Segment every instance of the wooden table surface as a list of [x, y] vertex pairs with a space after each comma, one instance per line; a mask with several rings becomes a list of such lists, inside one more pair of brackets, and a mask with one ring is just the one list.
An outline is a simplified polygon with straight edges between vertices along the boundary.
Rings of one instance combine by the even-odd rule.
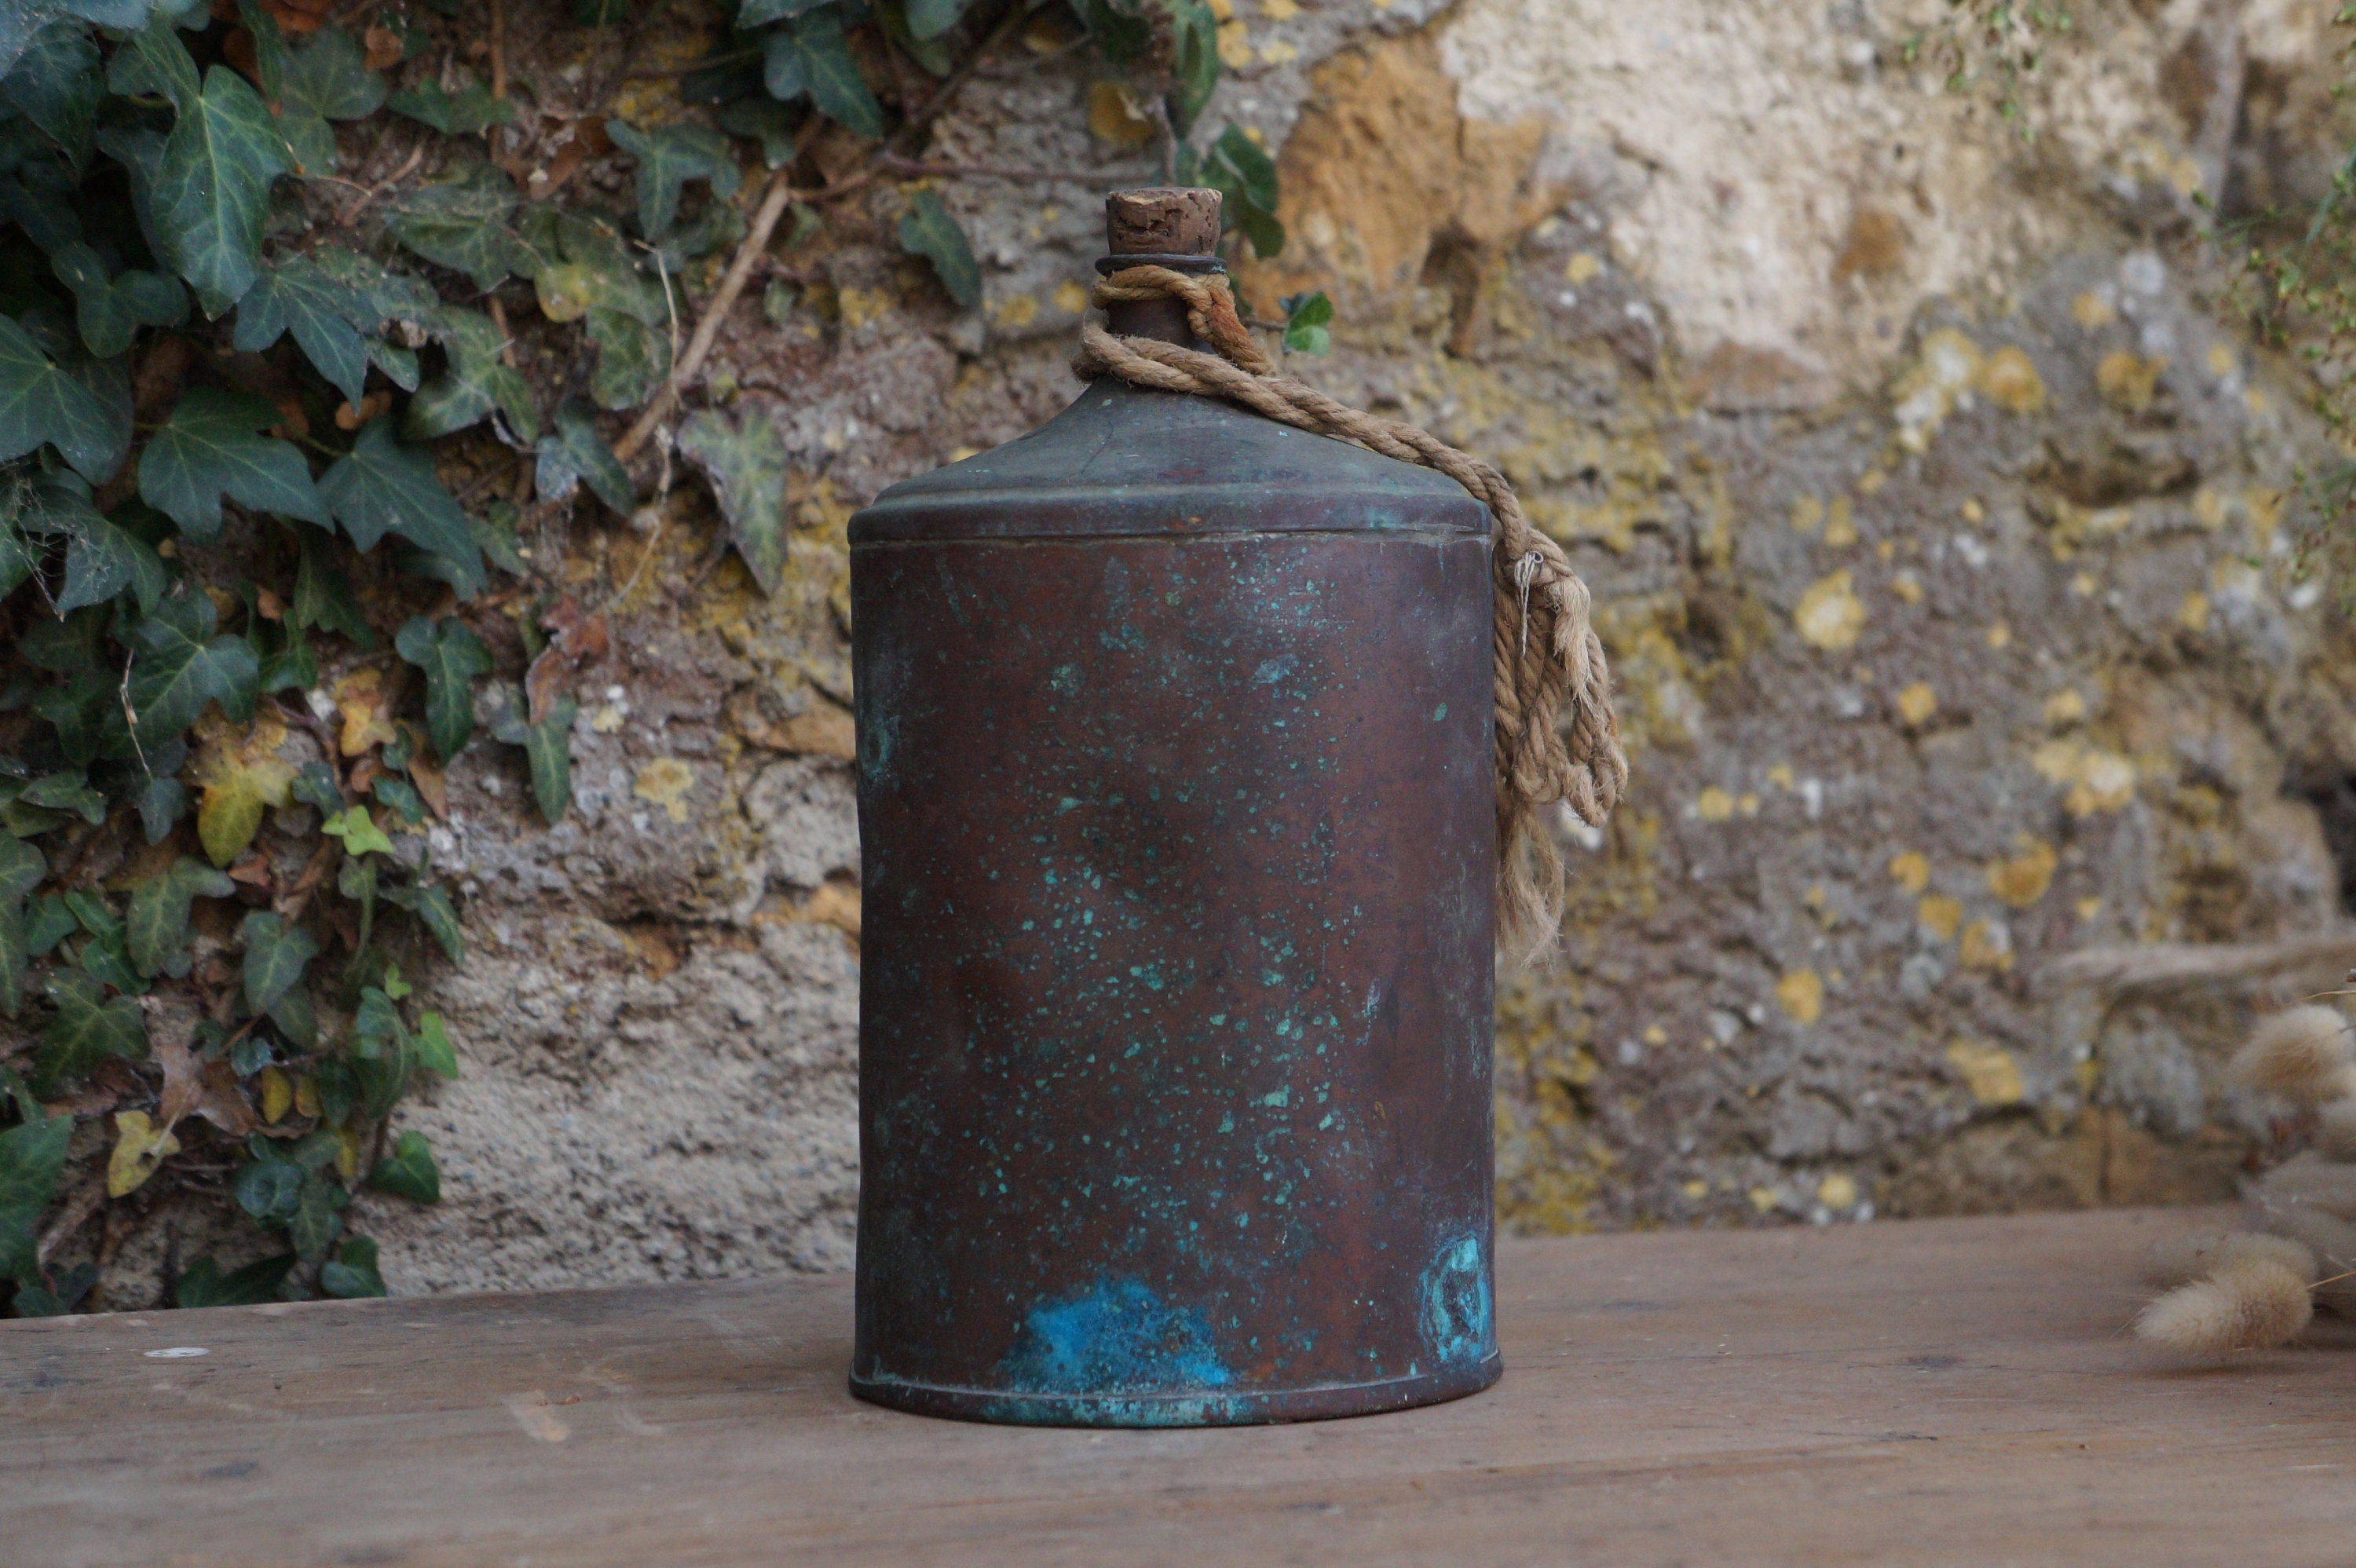
[[0, 1324], [0, 1565], [78, 1564], [561, 1564], [1322, 1563], [2351, 1563], [2356, 1551], [2356, 1335], [2321, 1322], [2306, 1346], [2203, 1366], [2172, 1362], [2126, 1339], [2138, 1254], [2152, 1238], [2216, 1216], [2148, 1211], [1740, 1232], [1671, 1232], [1504, 1243], [1499, 1275], [1505, 1381], [1484, 1396], [1421, 1411], [1292, 1427], [1142, 1433], [989, 1428], [882, 1412], [846, 1396], [850, 1281], [822, 1278], [113, 1316]]

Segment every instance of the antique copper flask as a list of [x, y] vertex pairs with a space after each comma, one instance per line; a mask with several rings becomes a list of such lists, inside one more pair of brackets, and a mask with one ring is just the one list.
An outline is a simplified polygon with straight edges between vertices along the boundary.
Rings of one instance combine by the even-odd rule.
[[[853, 1392], [913, 1412], [1012, 1423], [1143, 1426], [1328, 1418], [1448, 1400], [1494, 1382], [1492, 1087], [1495, 827], [1491, 752], [1493, 592], [1486, 511], [1447, 478], [1206, 399], [1137, 389], [1107, 376], [1039, 432], [889, 490], [851, 523], [863, 905], [861, 1041], [862, 1170]], [[1115, 254], [1207, 271], [1216, 234], [1190, 193], [1146, 192], [1110, 202]], [[1113, 332], [1186, 341], [1184, 317], [1159, 300], [1111, 311]]]

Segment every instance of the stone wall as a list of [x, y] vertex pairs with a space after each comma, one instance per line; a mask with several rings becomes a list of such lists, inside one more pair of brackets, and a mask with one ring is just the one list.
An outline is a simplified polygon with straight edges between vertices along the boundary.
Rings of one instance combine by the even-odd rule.
[[[1994, 86], [1948, 92], [1941, 66], [1907, 48], [1947, 6], [1746, 0], [1233, 0], [1214, 125], [1232, 117], [1279, 147], [1290, 248], [1241, 272], [1251, 298], [1324, 286], [1343, 308], [1333, 356], [1299, 368], [1337, 395], [1420, 422], [1501, 464], [1590, 578], [1620, 676], [1636, 782], [1608, 832], [1573, 835], [1578, 886], [1564, 963], [1505, 976], [1499, 1033], [1500, 1199], [1509, 1223], [1540, 1229], [2115, 1201], [2220, 1194], [2265, 1125], [2215, 1072], [2252, 1008], [2312, 982], [2297, 974], [2155, 1001], [2058, 987], [2046, 971], [2072, 949], [2162, 939], [2248, 941], [2332, 930], [2356, 828], [2356, 649], [2338, 612], [2292, 575], [2286, 514], [2329, 449], [2302, 412], [2300, 370], [2234, 329], [2196, 197], [2240, 206], [2317, 194], [2346, 143], [2325, 0], [2087, 5], [2002, 116]], [[479, 743], [454, 765], [437, 862], [463, 865], [475, 962], [435, 983], [467, 1073], [407, 1111], [443, 1154], [445, 1203], [369, 1214], [396, 1289], [520, 1286], [845, 1266], [852, 1243], [858, 901], [849, 772], [843, 522], [884, 484], [1022, 432], [1060, 408], [1105, 188], [1156, 173], [1087, 132], [1087, 54], [1017, 49], [981, 73], [936, 133], [937, 159], [1088, 173], [1063, 184], [966, 178], [946, 187], [988, 273], [983, 308], [959, 315], [872, 213], [785, 253], [723, 338], [709, 391], [786, 433], [798, 533], [774, 599], [715, 551], [710, 503], [688, 476], [626, 529], [589, 513], [542, 515], [536, 548], [620, 593], [615, 649], [578, 720], [573, 819], [538, 827], [512, 752]]]

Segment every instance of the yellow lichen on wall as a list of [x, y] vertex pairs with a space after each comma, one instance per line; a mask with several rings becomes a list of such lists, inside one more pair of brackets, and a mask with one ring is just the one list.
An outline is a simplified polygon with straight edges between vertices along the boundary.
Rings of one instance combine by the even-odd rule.
[[1531, 169], [1547, 131], [1542, 120], [1500, 125], [1460, 116], [1457, 86], [1440, 69], [1433, 37], [1419, 32], [1364, 44], [1336, 56], [1314, 71], [1311, 95], [1279, 158], [1282, 219], [1292, 240], [1274, 261], [1248, 261], [1237, 270], [1240, 288], [1255, 303], [1309, 288], [1325, 287], [1348, 310], [1394, 307], [1402, 303], [1441, 243], [1493, 253], [1543, 218], [1558, 194], [1532, 181]]

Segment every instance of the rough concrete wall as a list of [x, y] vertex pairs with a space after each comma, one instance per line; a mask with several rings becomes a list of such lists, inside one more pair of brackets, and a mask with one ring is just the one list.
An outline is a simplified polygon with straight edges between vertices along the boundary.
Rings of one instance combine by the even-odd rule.
[[[2328, 180], [2340, 123], [2322, 0], [2089, 6], [2022, 93], [2029, 141], [1903, 48], [1944, 5], [1467, 0], [1457, 8], [1236, 0], [1216, 123], [1233, 116], [1280, 145], [1291, 249], [1242, 274], [1252, 297], [1323, 285], [1344, 309], [1333, 357], [1301, 368], [1336, 394], [1420, 421], [1500, 463], [1590, 577], [1622, 679], [1636, 783], [1616, 823], [1572, 849], [1580, 884], [1563, 965], [1507, 976], [1500, 1022], [1501, 1200], [1509, 1221], [1536, 1228], [2091, 1201], [2221, 1191], [2261, 1120], [2218, 1088], [2214, 1065], [2265, 987], [2148, 1006], [2039, 984], [2056, 955], [2094, 943], [2312, 933], [2339, 919], [2338, 824], [2356, 821], [2356, 646], [2286, 562], [2285, 496], [2324, 449], [2300, 414], [2297, 377], [2229, 329], [2190, 195], [2276, 200]], [[633, 530], [543, 516], [540, 545], [581, 580], [626, 585], [614, 654], [578, 723], [574, 820], [540, 829], [511, 754], [480, 744], [457, 761], [438, 861], [464, 865], [477, 963], [437, 984], [468, 1074], [408, 1112], [444, 1152], [444, 1206], [370, 1214], [396, 1289], [544, 1285], [845, 1265], [855, 1190], [856, 849], [849, 793], [843, 520], [884, 484], [1023, 432], [1060, 408], [1105, 186], [1152, 176], [1086, 133], [1084, 54], [989, 68], [937, 132], [936, 155], [969, 163], [1097, 171], [1093, 182], [950, 186], [989, 277], [983, 308], [962, 315], [859, 213], [778, 264], [800, 302], [774, 323], [749, 299], [715, 357], [712, 392], [785, 432], [799, 531], [776, 599], [712, 556], [710, 507], [688, 479]]]

